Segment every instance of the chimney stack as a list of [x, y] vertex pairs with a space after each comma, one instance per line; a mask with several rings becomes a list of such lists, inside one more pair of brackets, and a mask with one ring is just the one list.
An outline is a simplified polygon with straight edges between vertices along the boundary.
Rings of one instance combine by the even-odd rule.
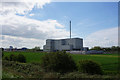
[[71, 20], [70, 22], [70, 40], [71, 38]]

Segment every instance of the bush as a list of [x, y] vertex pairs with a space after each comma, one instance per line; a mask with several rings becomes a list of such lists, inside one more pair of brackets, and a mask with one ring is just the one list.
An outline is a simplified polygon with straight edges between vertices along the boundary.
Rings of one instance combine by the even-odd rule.
[[55, 79], [59, 79], [60, 77], [60, 73], [50, 72], [49, 73], [45, 73], [42, 78], [45, 78], [49, 79], [50, 78]]
[[[16, 74], [17, 72], [17, 75], [23, 76], [25, 79], [25, 80], [31, 80], [31, 78], [43, 78], [41, 77], [45, 74], [44, 73], [42, 69], [41, 66], [39, 66], [29, 63], [23, 63], [25, 64], [13, 61], [11, 61], [3, 60], [2, 63], [3, 69], [3, 73], [5, 71], [10, 72]], [[30, 78], [28, 79], [25, 78]], [[20, 79], [15, 79], [18, 80]], [[13, 80], [12, 78], [11, 80]]]
[[24, 55], [20, 54], [17, 56], [17, 61], [20, 62], [21, 62], [25, 63], [26, 61], [26, 59]]
[[17, 61], [17, 55], [11, 54], [9, 58], [10, 61]]
[[50, 71], [63, 73], [73, 71], [76, 69], [76, 64], [75, 63], [69, 54], [64, 52], [52, 52], [50, 53], [49, 53], [44, 56], [43, 55], [42, 62], [42, 66], [46, 71]]
[[4, 59], [7, 60], [12, 61], [16, 61], [25, 63], [26, 61], [26, 59], [24, 55], [20, 54], [16, 55], [12, 54], [9, 56], [5, 56]]
[[94, 75], [92, 74], [103, 74], [103, 72], [100, 65], [98, 63], [91, 60], [81, 60], [80, 62], [79, 60], [78, 67], [78, 71], [81, 72], [90, 74]]
[[9, 58], [10, 57], [6, 56], [2, 59], [7, 60], [9, 60]]
[[9, 60], [12, 61], [13, 61], [13, 56], [15, 55], [11, 54], [9, 57]]

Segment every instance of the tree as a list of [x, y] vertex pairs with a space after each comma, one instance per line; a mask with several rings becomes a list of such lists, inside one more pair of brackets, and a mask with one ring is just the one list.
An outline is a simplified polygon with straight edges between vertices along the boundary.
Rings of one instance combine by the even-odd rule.
[[17, 59], [18, 62], [22, 62], [25, 63], [26, 61], [26, 59], [24, 55], [20, 54], [18, 54]]
[[35, 51], [40, 51], [40, 47], [36, 46], [36, 47], [32, 49]]
[[76, 70], [77, 69], [76, 64], [72, 58], [68, 53], [62, 52], [53, 52], [49, 53], [44, 56], [43, 55], [42, 62], [42, 66], [45, 70], [46, 71], [50, 71], [64, 73]]
[[111, 49], [113, 51], [118, 51], [119, 50], [119, 46], [112, 46]]
[[94, 46], [96, 47], [91, 48], [91, 50], [101, 50], [103, 49], [99, 46]]
[[97, 62], [90, 60], [81, 60], [80, 62], [79, 60], [78, 67], [78, 71], [81, 72], [91, 74], [103, 74], [102, 68], [101, 67]]
[[16, 55], [12, 54], [9, 56], [5, 56], [4, 59], [7, 60], [12, 61], [16, 61], [24, 63], [26, 62], [26, 57], [22, 54], [20, 54]]

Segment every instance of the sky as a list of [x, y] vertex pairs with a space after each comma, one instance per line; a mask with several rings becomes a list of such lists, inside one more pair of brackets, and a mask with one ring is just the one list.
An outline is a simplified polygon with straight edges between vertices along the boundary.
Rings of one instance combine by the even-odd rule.
[[44, 0], [46, 1], [39, 0], [39, 2], [2, 2], [0, 3], [0, 7], [2, 7], [0, 10], [0, 22], [1, 28], [0, 26], [1, 32], [0, 39], [1, 45], [1, 47], [7, 47], [11, 46], [21, 48], [19, 47], [23, 47], [32, 48], [36, 46], [40, 46], [42, 48], [45, 43], [46, 39], [54, 39], [69, 38], [69, 22], [71, 19], [72, 23], [72, 38], [77, 38], [75, 37], [83, 38], [84, 46], [85, 47], [91, 47], [89, 48], [96, 46], [106, 47], [117, 46], [118, 44], [118, 2], [52, 2], [49, 0]]

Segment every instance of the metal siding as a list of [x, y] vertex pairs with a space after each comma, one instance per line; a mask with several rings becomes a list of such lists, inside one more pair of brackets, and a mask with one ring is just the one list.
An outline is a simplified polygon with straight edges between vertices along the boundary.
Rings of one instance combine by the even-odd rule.
[[[49, 51], [55, 51], [55, 50], [60, 50], [61, 51], [62, 50], [82, 49], [83, 48], [83, 39], [80, 38], [71, 38], [71, 39], [60, 39], [60, 40], [52, 40], [52, 39], [48, 39], [48, 40], [46, 40], [46, 45], [44, 46], [44, 51], [48, 51], [47, 49], [49, 49]], [[45, 50], [46, 49], [46, 50]]]

